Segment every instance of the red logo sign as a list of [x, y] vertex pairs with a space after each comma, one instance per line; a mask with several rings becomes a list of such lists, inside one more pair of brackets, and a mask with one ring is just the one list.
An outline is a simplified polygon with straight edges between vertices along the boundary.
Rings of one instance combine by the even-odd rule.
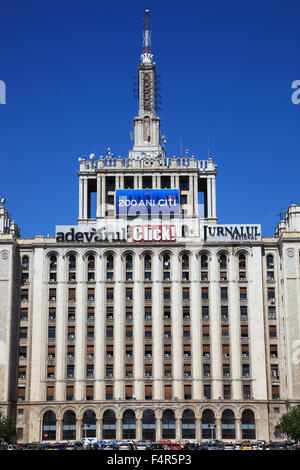
[[155, 241], [157, 242], [162, 241], [176, 241], [176, 233], [175, 226], [171, 225], [137, 225], [132, 227], [132, 241], [136, 242]]

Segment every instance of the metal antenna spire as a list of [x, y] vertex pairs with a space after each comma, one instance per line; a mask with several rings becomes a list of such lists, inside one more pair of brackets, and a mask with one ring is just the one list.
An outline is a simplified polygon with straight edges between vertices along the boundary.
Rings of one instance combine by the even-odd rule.
[[145, 13], [145, 29], [143, 33], [144, 41], [143, 43], [144, 47], [144, 51], [143, 52], [149, 53], [150, 51], [150, 44], [151, 46], [150, 35], [151, 35], [149, 29], [149, 10], [146, 10]]

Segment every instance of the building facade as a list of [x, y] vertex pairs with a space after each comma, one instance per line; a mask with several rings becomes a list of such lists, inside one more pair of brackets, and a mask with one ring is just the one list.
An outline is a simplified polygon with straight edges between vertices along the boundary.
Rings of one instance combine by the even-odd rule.
[[300, 206], [290, 206], [273, 237], [262, 237], [260, 225], [219, 225], [216, 213], [216, 182], [217, 166], [212, 159], [166, 155], [156, 104], [156, 68], [150, 48], [147, 11], [143, 50], [137, 76], [139, 105], [138, 116], [134, 118], [134, 144], [127, 157], [114, 157], [109, 149], [106, 156], [79, 160], [79, 214], [77, 226], [56, 226], [56, 237], [22, 238], [4, 205], [0, 205], [0, 411], [16, 415], [18, 442], [73, 440], [88, 436], [104, 439], [217, 439], [235, 441], [244, 439], [277, 440], [276, 426], [282, 414], [300, 401]]

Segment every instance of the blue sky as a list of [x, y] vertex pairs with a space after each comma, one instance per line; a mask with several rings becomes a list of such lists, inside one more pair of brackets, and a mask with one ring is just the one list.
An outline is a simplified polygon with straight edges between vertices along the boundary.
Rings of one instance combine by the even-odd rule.
[[162, 131], [167, 137], [167, 155], [180, 155], [180, 138], [183, 149], [201, 159], [207, 158], [207, 142], [210, 137], [212, 157], [218, 165], [217, 188], [217, 215], [220, 223], [261, 223], [263, 236], [272, 236], [280, 214], [293, 202], [300, 203], [299, 168], [300, 105], [291, 103], [291, 83], [300, 78], [300, 2], [296, 0], [212, 0], [206, 1], [192, 0], [139, 0], [117, 1], [73, 0], [13, 1], [2, 3], [0, 23], [0, 79], [6, 83], [6, 105], [0, 105], [0, 197], [6, 197], [8, 210], [19, 225], [23, 238], [55, 233], [55, 225], [76, 223], [78, 212], [78, 156], [103, 155], [109, 146], [115, 155], [127, 156], [131, 144], [130, 133], [138, 103], [133, 98], [133, 78], [140, 60], [144, 11], [149, 8], [151, 14], [152, 48], [162, 84]]

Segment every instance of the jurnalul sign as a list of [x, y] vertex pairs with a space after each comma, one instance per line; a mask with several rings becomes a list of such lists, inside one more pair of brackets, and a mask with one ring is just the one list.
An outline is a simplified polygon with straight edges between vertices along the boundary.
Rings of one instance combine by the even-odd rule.
[[180, 212], [179, 190], [175, 189], [143, 189], [139, 190], [116, 190], [116, 214], [122, 216], [151, 215], [170, 214], [179, 214]]
[[204, 240], [208, 242], [228, 242], [237, 241], [242, 242], [261, 241], [261, 224], [248, 224], [250, 225], [242, 224], [227, 224], [221, 225], [204, 225]]

